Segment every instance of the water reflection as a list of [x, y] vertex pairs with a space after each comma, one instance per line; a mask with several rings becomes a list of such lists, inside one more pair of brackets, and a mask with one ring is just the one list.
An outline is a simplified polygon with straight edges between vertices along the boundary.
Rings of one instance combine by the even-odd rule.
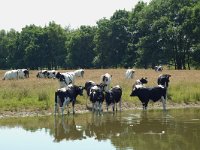
[[84, 139], [86, 138], [83, 133], [84, 132], [81, 127], [81, 126], [76, 125], [75, 120], [75, 118], [74, 117], [68, 118], [63, 117], [61, 118], [55, 117], [55, 126], [54, 130], [55, 134], [54, 133], [55, 140], [53, 141], [58, 142], [59, 142], [63, 140], [63, 139], [68, 140], [75, 140], [80, 139], [78, 140]]
[[[200, 109], [185, 109], [181, 110], [171, 110], [166, 113], [162, 111], [156, 111], [152, 110], [146, 111], [128, 111], [120, 113], [116, 113], [114, 116], [112, 113], [106, 113], [102, 116], [98, 116], [93, 114], [88, 113], [84, 114], [77, 114], [74, 116], [71, 115], [62, 117], [61, 116], [53, 117], [55, 116], [43, 117], [28, 118], [6, 119], [0, 120], [0, 127], [8, 127], [12, 128], [17, 126], [22, 128], [27, 131], [35, 132], [39, 129], [45, 129], [46, 133], [53, 137], [52, 143], [57, 143], [73, 141], [78, 144], [81, 140], [84, 144], [84, 142], [92, 139], [99, 142], [104, 142], [106, 141], [112, 144], [113, 148], [126, 149], [172, 149], [198, 149], [200, 132]], [[105, 145], [107, 143], [101, 143], [101, 145]]]

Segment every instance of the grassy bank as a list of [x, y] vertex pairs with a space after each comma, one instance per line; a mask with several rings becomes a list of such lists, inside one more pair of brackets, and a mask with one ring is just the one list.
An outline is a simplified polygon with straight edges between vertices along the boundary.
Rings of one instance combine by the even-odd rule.
[[[47, 110], [52, 111], [54, 106], [54, 94], [55, 90], [59, 87], [58, 81], [53, 79], [40, 79], [36, 78], [37, 71], [30, 70], [30, 79], [18, 80], [10, 80], [0, 81], [0, 111], [22, 111], [31, 110], [36, 111]], [[175, 103], [198, 103], [200, 100], [200, 71], [194, 70], [186, 70], [182, 71], [172, 70], [165, 70], [161, 73], [168, 73], [172, 75], [169, 85], [168, 96], [168, 100]], [[150, 70], [137, 69], [136, 74], [134, 78], [129, 80], [125, 79], [125, 69], [94, 69], [90, 70], [85, 70], [84, 78], [76, 78], [76, 85], [84, 85], [85, 81], [92, 80], [98, 83], [100, 82], [100, 76], [107, 72], [112, 74], [112, 86], [119, 85], [123, 88], [123, 94], [122, 98], [124, 102], [130, 102], [137, 105], [141, 105], [137, 97], [130, 97], [131, 88], [136, 79], [143, 77], [147, 77], [149, 82], [146, 86], [153, 86], [157, 84], [157, 78], [160, 73]], [[86, 100], [86, 92], [83, 97], [78, 96], [77, 99], [79, 104], [85, 104]], [[0, 76], [3, 77], [5, 70], [0, 70]], [[70, 71], [68, 70], [62, 70], [61, 72]]]

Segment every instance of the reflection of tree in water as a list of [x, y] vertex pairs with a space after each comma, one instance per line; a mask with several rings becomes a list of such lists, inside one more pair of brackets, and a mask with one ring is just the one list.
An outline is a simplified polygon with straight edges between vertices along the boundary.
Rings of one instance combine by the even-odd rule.
[[59, 142], [63, 140], [63, 139], [70, 140], [75, 140], [79, 139], [80, 140], [86, 137], [83, 136], [83, 130], [78, 126], [76, 126], [74, 117], [70, 118], [67, 118], [63, 117], [61, 118], [55, 118], [55, 136], [54, 134], [55, 140], [53, 141]]

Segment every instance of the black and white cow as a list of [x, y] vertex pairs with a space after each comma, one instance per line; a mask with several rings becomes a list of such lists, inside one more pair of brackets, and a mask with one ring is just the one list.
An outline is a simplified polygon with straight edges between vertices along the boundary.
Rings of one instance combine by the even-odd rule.
[[64, 73], [57, 72], [55, 77], [59, 80], [60, 86], [60, 88], [65, 87], [70, 84], [74, 84], [76, 76], [77, 77], [83, 77], [84, 73], [84, 70], [82, 69], [78, 69], [80, 70], [76, 70], [72, 72], [68, 72]]
[[168, 87], [170, 80], [168, 79], [172, 76], [168, 74], [162, 74], [158, 77], [157, 81], [158, 85], [161, 85], [165, 87]]
[[29, 70], [27, 69], [18, 69], [16, 70], [12, 70], [5, 72], [3, 79], [4, 80], [19, 79], [29, 78]]
[[103, 92], [104, 90], [104, 88], [106, 85], [102, 83], [98, 84], [93, 81], [87, 81], [85, 84], [85, 89], [88, 97], [89, 97], [91, 90], [92, 87], [97, 86], [101, 88]]
[[104, 95], [103, 91], [101, 87], [97, 85], [96, 85], [92, 87], [91, 87], [89, 96], [90, 98], [91, 103], [92, 101], [92, 109], [93, 113], [95, 111], [100, 114], [101, 114], [103, 101], [104, 101]]
[[143, 110], [146, 110], [148, 105], [148, 103], [151, 99], [154, 103], [155, 102], [161, 99], [162, 101], [163, 106], [163, 110], [166, 110], [166, 94], [167, 88], [159, 86], [155, 87], [151, 87], [145, 88], [147, 87], [143, 87], [140, 85], [135, 85], [135, 87], [133, 88], [131, 93], [130, 96], [137, 96], [140, 100], [141, 101], [143, 106]]
[[100, 82], [105, 85], [104, 90], [107, 91], [110, 89], [111, 79], [112, 81], [112, 75], [109, 74], [109, 73], [105, 73], [107, 74], [101, 75], [101, 81]]
[[38, 72], [36, 76], [38, 78], [47, 78], [48, 76], [48, 71], [46, 70], [42, 70], [38, 71]]
[[108, 112], [108, 106], [111, 105], [112, 105], [113, 113], [115, 110], [115, 104], [116, 106], [116, 112], [117, 110], [117, 103], [119, 103], [120, 110], [121, 112], [121, 103], [122, 99], [121, 101], [122, 92], [122, 88], [118, 85], [114, 87], [110, 89], [111, 90], [105, 92], [105, 97], [107, 109]]
[[[55, 115], [58, 110], [58, 107], [61, 107], [62, 109], [62, 114], [63, 116], [64, 109], [67, 104], [67, 108], [69, 104], [71, 102], [72, 102], [73, 112], [74, 115], [75, 113], [74, 106], [76, 102], [76, 98], [79, 94], [81, 96], [83, 95], [83, 91], [84, 87], [80, 86], [77, 86], [71, 84], [66, 87], [59, 89], [55, 92]], [[69, 114], [69, 110], [68, 108], [68, 112]]]
[[160, 64], [159, 66], [155, 66], [154, 69], [156, 72], [162, 72], [163, 70], [163, 68]]

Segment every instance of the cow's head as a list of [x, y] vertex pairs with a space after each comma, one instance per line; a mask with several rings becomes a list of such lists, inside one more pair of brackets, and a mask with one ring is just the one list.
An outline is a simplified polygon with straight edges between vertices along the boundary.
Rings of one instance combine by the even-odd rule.
[[77, 94], [82, 96], [83, 94], [84, 87], [82, 86], [77, 86], [75, 87]]
[[164, 87], [168, 87], [170, 80], [168, 79], [172, 76], [169, 74], [163, 74], [159, 76], [158, 80], [158, 84], [164, 86]]
[[112, 75], [111, 75], [107, 73], [101, 76], [101, 83], [103, 83], [107, 85], [109, 85], [111, 83]]

